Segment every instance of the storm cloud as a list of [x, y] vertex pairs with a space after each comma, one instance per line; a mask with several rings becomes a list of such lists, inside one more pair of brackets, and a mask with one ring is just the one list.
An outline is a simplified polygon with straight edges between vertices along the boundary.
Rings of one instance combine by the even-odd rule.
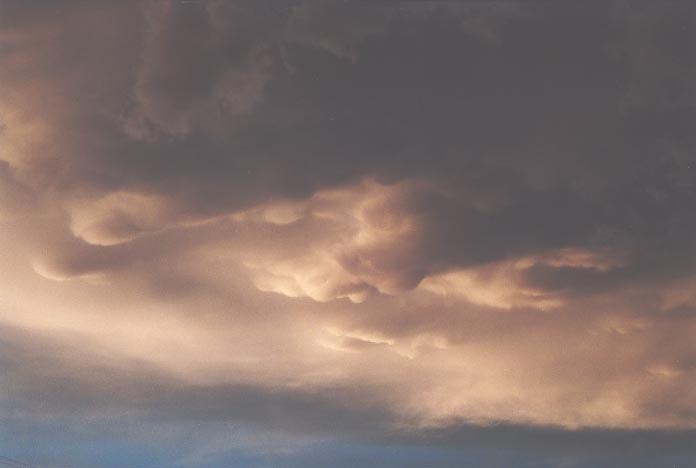
[[[27, 2], [0, 0], [0, 321], [2, 417], [23, 439], [0, 447], [9, 456], [47, 466], [131, 466], [139, 460], [195, 466], [325, 466], [408, 466], [399, 454], [412, 453], [417, 466], [586, 466], [662, 466], [668, 460], [688, 467], [696, 461], [688, 443], [696, 427], [696, 292], [696, 7], [684, 1], [495, 2], [223, 1]], [[132, 450], [135, 462], [109, 454], [100, 463], [85, 449], [70, 452], [81, 431], [68, 429], [55, 450], [32, 453], [31, 443], [74, 421], [94, 428], [104, 452]], [[153, 449], [178, 445], [176, 458]], [[353, 445], [361, 456], [346, 457]]]

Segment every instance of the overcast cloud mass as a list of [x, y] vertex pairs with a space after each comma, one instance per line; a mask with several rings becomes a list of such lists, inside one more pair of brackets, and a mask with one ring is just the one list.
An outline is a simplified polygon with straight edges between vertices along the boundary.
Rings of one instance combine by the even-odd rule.
[[0, 0], [0, 465], [64, 468], [222, 467], [615, 468], [696, 468], [696, 3], [687, 0], [587, 1], [343, 1], [339, 0], [43, 1]]

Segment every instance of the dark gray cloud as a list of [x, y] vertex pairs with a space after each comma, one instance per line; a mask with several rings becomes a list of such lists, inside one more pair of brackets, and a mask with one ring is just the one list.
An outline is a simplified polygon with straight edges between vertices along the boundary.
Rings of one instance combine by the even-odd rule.
[[[524, 8], [504, 3], [459, 5], [449, 2], [365, 5], [300, 3], [283, 5], [204, 2], [120, 6], [128, 41], [114, 40], [111, 30], [97, 33], [94, 47], [73, 47], [82, 35], [65, 27], [79, 15], [113, 16], [115, 12], [90, 13], [88, 6], [70, 6], [54, 21], [41, 23], [14, 3], [6, 7], [21, 22], [55, 28], [56, 41], [15, 42], [16, 52], [56, 54], [50, 84], [55, 93], [64, 93], [73, 110], [68, 117], [47, 115], [47, 124], [61, 129], [52, 163], [32, 164], [31, 159], [45, 157], [39, 150], [20, 157], [32, 170], [27, 177], [38, 181], [35, 172], [51, 167], [51, 185], [68, 194], [125, 190], [172, 197], [187, 216], [209, 216], [280, 197], [305, 197], [316, 190], [374, 175], [384, 182], [419, 177], [456, 192], [463, 202], [443, 200], [423, 209], [429, 231], [427, 242], [410, 262], [414, 283], [433, 270], [488, 261], [548, 247], [584, 246], [596, 241], [598, 231], [611, 231], [622, 248], [641, 252], [635, 260], [645, 270], [674, 256], [665, 244], [683, 254], [691, 251], [693, 181], [690, 159], [692, 110], [685, 94], [680, 105], [662, 106], [657, 98], [638, 107], [625, 105], [637, 88], [648, 87], [655, 93], [688, 93], [673, 81], [687, 83], [692, 57], [688, 52], [691, 10], [681, 3], [667, 3], [646, 29], [641, 27], [650, 4], [562, 3]], [[135, 232], [144, 229], [128, 219], [112, 219], [109, 230]], [[472, 199], [491, 206], [492, 214], [468, 207]], [[464, 23], [491, 29], [487, 34], [471, 34]], [[115, 50], [107, 57], [101, 52], [106, 45]], [[83, 72], [74, 78], [68, 64]], [[650, 77], [655, 69], [667, 77]]]
[[[660, 466], [670, 452], [693, 461], [688, 445], [696, 419], [692, 393], [696, 364], [692, 342], [696, 303], [696, 139], [696, 6], [686, 1], [429, 2], [285, 1], [24, 2], [0, 0], [0, 216], [2, 315], [2, 364], [9, 376], [3, 403], [15, 425], [38, 423], [42, 416], [121, 414], [156, 425], [241, 423], [257, 429], [354, 440], [366, 451], [358, 463], [373, 464], [367, 445], [438, 447], [441, 466], [459, 466], [441, 453], [464, 446], [549, 453], [520, 466]], [[332, 464], [309, 453], [306, 465]], [[32, 334], [43, 327], [55, 342]], [[188, 350], [175, 360], [171, 350]]]
[[[238, 385], [195, 385], [162, 373], [158, 368], [139, 361], [105, 363], [101, 358], [84, 351], [90, 345], [79, 335], [51, 336], [4, 326], [0, 330], [1, 367], [6, 378], [2, 386], [4, 404], [12, 410], [4, 415], [5, 430], [19, 431], [26, 437], [41, 437], [41, 431], [57, 424], [63, 427], [62, 438], [80, 440], [91, 426], [114, 438], [124, 438], [113, 426], [117, 424], [126, 431], [154, 439], [150, 443], [169, 445], [179, 434], [161, 427], [180, 427], [214, 440], [216, 430], [225, 435], [225, 426], [220, 424], [246, 424], [261, 437], [269, 437], [267, 431], [289, 432], [296, 437], [321, 437], [323, 441], [315, 451], [312, 445], [279, 457], [277, 462], [289, 467], [305, 458], [310, 465], [320, 459], [347, 463], [340, 440], [350, 440], [356, 450], [355, 459], [378, 460], [386, 466], [400, 466], [399, 453], [411, 451], [425, 463], [442, 459], [442, 466], [455, 466], [476, 460], [485, 467], [495, 459], [490, 452], [508, 453], [510, 466], [525, 467], [530, 463], [540, 463], [544, 466], [582, 466], [588, 462], [600, 467], [619, 466], [652, 466], [650, 461], [674, 457], [687, 463], [694, 457], [693, 430], [621, 430], [589, 429], [567, 431], [552, 427], [533, 427], [499, 424], [484, 426], [456, 422], [447, 427], [424, 429], [393, 429], [393, 416], [377, 399], [369, 398], [370, 389], [357, 387], [324, 389], [320, 392], [296, 389]], [[184, 466], [211, 466], [224, 462], [225, 450], [209, 454], [210, 460], [191, 461]], [[81, 451], [57, 452], [64, 459], [80, 464]], [[126, 466], [126, 460], [113, 460], [108, 466]], [[60, 464], [61, 459], [54, 458], [46, 463]], [[271, 452], [266, 457], [280, 456]]]
[[298, 430], [315, 434], [328, 433], [335, 436], [348, 432], [362, 432], [373, 426], [378, 434], [386, 429], [390, 416], [377, 400], [371, 403], [368, 398], [349, 398], [350, 393], [362, 391], [357, 388], [329, 388], [319, 392], [248, 385], [195, 385], [163, 373], [157, 367], [135, 360], [128, 363], [107, 362], [84, 349], [89, 345], [81, 335], [51, 336], [2, 327], [3, 371], [9, 383], [3, 386], [4, 402], [12, 409], [7, 419], [25, 412], [38, 418], [69, 417], [77, 421], [92, 414], [108, 418], [110, 413], [129, 415], [146, 415], [148, 423], [244, 421], [286, 431]]

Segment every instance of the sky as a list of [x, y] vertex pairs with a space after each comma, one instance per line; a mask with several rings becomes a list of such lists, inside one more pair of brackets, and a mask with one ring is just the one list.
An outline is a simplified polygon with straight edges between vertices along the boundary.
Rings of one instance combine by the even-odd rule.
[[19, 468], [695, 468], [696, 459], [696, 3], [685, 0], [576, 1], [208, 0], [94, 2], [0, 0], [0, 466]]

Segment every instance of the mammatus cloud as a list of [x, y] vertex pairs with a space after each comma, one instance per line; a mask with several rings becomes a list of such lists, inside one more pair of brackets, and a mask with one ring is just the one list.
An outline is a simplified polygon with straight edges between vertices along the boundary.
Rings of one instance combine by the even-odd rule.
[[[413, 181], [387, 186], [366, 180], [358, 185], [318, 192], [304, 201], [273, 202], [252, 209], [194, 223], [173, 221], [166, 228], [140, 231], [138, 236], [111, 243], [93, 237], [90, 243], [77, 239], [57, 243], [34, 267], [46, 278], [69, 280], [60, 290], [120, 299], [119, 314], [105, 323], [82, 317], [87, 311], [70, 310], [72, 327], [125, 358], [145, 360], [198, 386], [249, 385], [314, 393], [326, 388], [399, 388], [398, 393], [377, 391], [370, 398], [393, 414], [393, 425], [408, 427], [437, 427], [459, 421], [476, 424], [499, 422], [569, 427], [646, 428], [690, 428], [686, 386], [691, 385], [689, 365], [682, 359], [690, 354], [691, 317], [674, 314], [674, 304], [688, 303], [683, 284], [651, 285], [625, 272], [630, 258], [618, 251], [593, 251], [570, 247], [522, 254], [507, 259], [474, 263], [467, 255], [461, 263], [443, 266], [426, 262], [433, 256], [422, 254], [433, 228], [414, 206], [426, 187]], [[615, 288], [586, 288], [581, 282], [622, 274], [626, 275]], [[112, 300], [91, 299], [99, 309], [88, 314], [106, 314]], [[414, 279], [397, 266], [403, 262], [425, 272]], [[63, 235], [71, 239], [69, 219], [63, 219]], [[66, 326], [56, 316], [44, 326]], [[667, 397], [675, 407], [653, 405]], [[147, 203], [138, 203], [140, 215], [151, 209]], [[95, 214], [111, 219], [108, 206]], [[671, 343], [659, 347], [668, 329]], [[62, 306], [54, 302], [53, 310], [68, 309], [69, 300]], [[354, 394], [357, 404], [369, 397]], [[187, 350], [185, 359], [174, 349]], [[122, 350], [116, 343], [130, 343]]]
[[[209, 2], [36, 3], [0, 1], [0, 340], [2, 373], [0, 409], [12, 432], [33, 441], [68, 425], [67, 437], [81, 438], [80, 426], [135, 453], [135, 443], [177, 449], [177, 455], [153, 454], [151, 460], [217, 466], [225, 455], [272, 457], [240, 464], [339, 466], [346, 458], [336, 444], [358, 444], [368, 466], [377, 447], [422, 446], [421, 466], [490, 466], [494, 458], [468, 459], [472, 449], [515, 452], [509, 466], [664, 466], [667, 451], [680, 462], [694, 460], [687, 441], [695, 429], [696, 242], [693, 141], [693, 8], [678, 2], [535, 3], [499, 2]], [[37, 462], [101, 466], [71, 453], [69, 440]], [[617, 457], [600, 438], [628, 447], [640, 441], [640, 460]], [[563, 449], [539, 448], [538, 437], [560, 440]], [[311, 447], [331, 446], [325, 461]], [[382, 464], [406, 466], [402, 459], [389, 459]]]

